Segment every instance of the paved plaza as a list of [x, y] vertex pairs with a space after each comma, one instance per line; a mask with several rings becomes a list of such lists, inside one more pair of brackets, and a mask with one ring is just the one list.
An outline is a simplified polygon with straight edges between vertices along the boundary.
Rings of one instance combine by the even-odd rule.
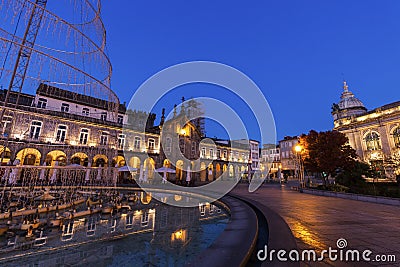
[[[247, 199], [251, 199], [269, 208], [280, 215], [290, 228], [295, 238], [298, 249], [314, 249], [320, 251], [329, 247], [336, 248], [336, 241], [340, 238], [346, 239], [348, 244], [347, 249], [357, 249], [361, 251], [368, 249], [373, 251], [373, 255], [380, 254], [396, 254], [396, 264], [387, 262], [386, 266], [400, 266], [400, 207], [338, 198], [317, 196], [290, 190], [290, 186], [270, 185], [266, 184], [254, 193], [248, 193], [248, 185], [240, 184], [230, 193]], [[330, 266], [368, 266], [368, 264], [355, 263], [349, 264], [334, 262], [325, 262], [316, 264], [301, 263], [302, 266]], [[386, 264], [374, 262], [373, 265], [381, 266]], [[269, 229], [270, 232], [277, 229]]]

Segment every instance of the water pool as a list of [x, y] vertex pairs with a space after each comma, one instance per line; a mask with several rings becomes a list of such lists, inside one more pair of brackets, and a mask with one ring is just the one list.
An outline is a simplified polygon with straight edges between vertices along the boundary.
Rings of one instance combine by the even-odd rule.
[[[39, 220], [48, 222], [32, 230], [32, 236], [28, 236], [28, 230], [10, 230], [0, 238], [0, 266], [7, 266], [111, 266], [182, 266], [189, 262], [210, 246], [223, 231], [229, 220], [229, 213], [221, 203], [209, 203], [205, 200], [198, 207], [186, 208], [167, 205], [151, 197], [151, 193], [139, 192], [119, 193], [126, 201], [110, 212], [104, 208], [108, 203], [103, 203], [93, 207], [87, 208], [85, 203], [76, 208], [74, 215], [86, 210], [91, 212], [81, 216], [73, 216], [67, 213], [58, 226], [51, 225], [49, 217], [54, 218], [52, 214], [40, 214]], [[189, 201], [187, 196], [182, 196], [177, 194], [163, 193], [163, 197], [172, 198], [176, 201]]]

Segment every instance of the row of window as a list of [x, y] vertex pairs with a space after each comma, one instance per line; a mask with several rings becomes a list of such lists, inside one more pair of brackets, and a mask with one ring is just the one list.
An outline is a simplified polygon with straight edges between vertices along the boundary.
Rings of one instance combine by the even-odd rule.
[[[37, 107], [39, 108], [46, 109], [47, 107], [47, 99], [45, 98], [39, 98], [38, 100]], [[62, 103], [60, 109], [61, 112], [65, 112], [66, 113], [70, 111], [70, 104], [66, 103]], [[81, 114], [84, 116], [90, 116], [90, 109], [86, 107], [83, 107], [81, 111]], [[100, 119], [103, 121], [107, 121], [107, 112], [101, 112], [100, 115]], [[121, 124], [123, 123], [123, 115], [118, 115], [117, 123]]]
[[[214, 150], [215, 149], [210, 148], [209, 151], [208, 157], [211, 158], [213, 158], [218, 157], [216, 158], [221, 158], [221, 150], [219, 149], [216, 150], [216, 154]], [[207, 154], [206, 149], [204, 146], [202, 149], [201, 147], [201, 157], [203, 158], [207, 158]], [[222, 154], [222, 158], [226, 159], [228, 158], [228, 154], [227, 150], [223, 150]], [[238, 159], [239, 157], [239, 152], [235, 151], [233, 155], [232, 155], [234, 159]], [[246, 153], [242, 153], [242, 159], [247, 159], [247, 157]]]
[[[32, 139], [38, 139], [40, 135], [43, 124], [41, 121], [32, 121], [30, 129], [29, 136]], [[67, 126], [59, 124], [56, 130], [55, 141], [58, 142], [65, 142], [67, 134]], [[79, 136], [79, 144], [84, 145], [88, 145], [89, 135], [89, 129], [85, 128], [81, 128]], [[102, 131], [100, 135], [99, 144], [102, 145], [108, 145], [110, 133], [106, 131]], [[123, 149], [126, 142], [126, 138], [125, 134], [118, 134], [118, 148]], [[140, 149], [141, 145], [141, 137], [136, 136], [134, 139], [134, 149]], [[148, 141], [148, 149], [155, 149], [155, 139], [149, 138]]]

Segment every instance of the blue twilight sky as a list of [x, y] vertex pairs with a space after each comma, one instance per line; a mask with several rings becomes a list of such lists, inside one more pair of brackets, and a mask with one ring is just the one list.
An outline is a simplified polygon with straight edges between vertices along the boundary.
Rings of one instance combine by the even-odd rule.
[[[206, 60], [220, 62], [238, 69], [250, 77], [261, 89], [270, 105], [275, 118], [278, 139], [307, 132], [311, 129], [327, 130], [332, 128], [331, 103], [339, 101], [343, 78], [347, 80], [351, 90], [370, 109], [399, 100], [400, 70], [400, 1], [396, 0], [311, 0], [239, 1], [227, 0], [177, 1], [153, 0], [143, 1], [120, 0], [102, 2], [102, 15], [107, 31], [108, 52], [113, 65], [112, 87], [120, 97], [121, 101], [129, 101], [136, 89], [147, 79], [159, 71], [174, 64], [196, 60]], [[246, 119], [250, 111], [245, 104], [219, 87], [199, 84], [180, 87], [168, 95], [154, 109], [160, 115], [162, 106], [171, 109], [174, 103], [179, 104], [182, 97], [212, 96], [232, 106]], [[258, 138], [255, 124], [250, 122], [248, 126], [251, 137]], [[208, 136], [220, 135], [221, 131], [216, 127], [208, 127]]]

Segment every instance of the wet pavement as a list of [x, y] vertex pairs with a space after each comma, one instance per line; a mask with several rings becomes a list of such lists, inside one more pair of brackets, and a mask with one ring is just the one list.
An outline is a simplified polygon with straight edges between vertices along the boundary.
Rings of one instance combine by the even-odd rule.
[[373, 251], [372, 258], [379, 254], [396, 255], [396, 262], [370, 262], [369, 264], [360, 262], [332, 262], [327, 260], [318, 263], [302, 262], [300, 266], [400, 266], [400, 207], [352, 200], [306, 194], [291, 190], [289, 186], [283, 186], [271, 184], [265, 184], [255, 192], [248, 193], [248, 184], [239, 184], [231, 193], [237, 196], [241, 196], [259, 203], [271, 209], [282, 217], [287, 223], [295, 238], [297, 246], [300, 251], [306, 249], [314, 249], [319, 252], [330, 247], [337, 250], [337, 239], [344, 238], [347, 242], [345, 249], [356, 249], [362, 252], [367, 249]]

